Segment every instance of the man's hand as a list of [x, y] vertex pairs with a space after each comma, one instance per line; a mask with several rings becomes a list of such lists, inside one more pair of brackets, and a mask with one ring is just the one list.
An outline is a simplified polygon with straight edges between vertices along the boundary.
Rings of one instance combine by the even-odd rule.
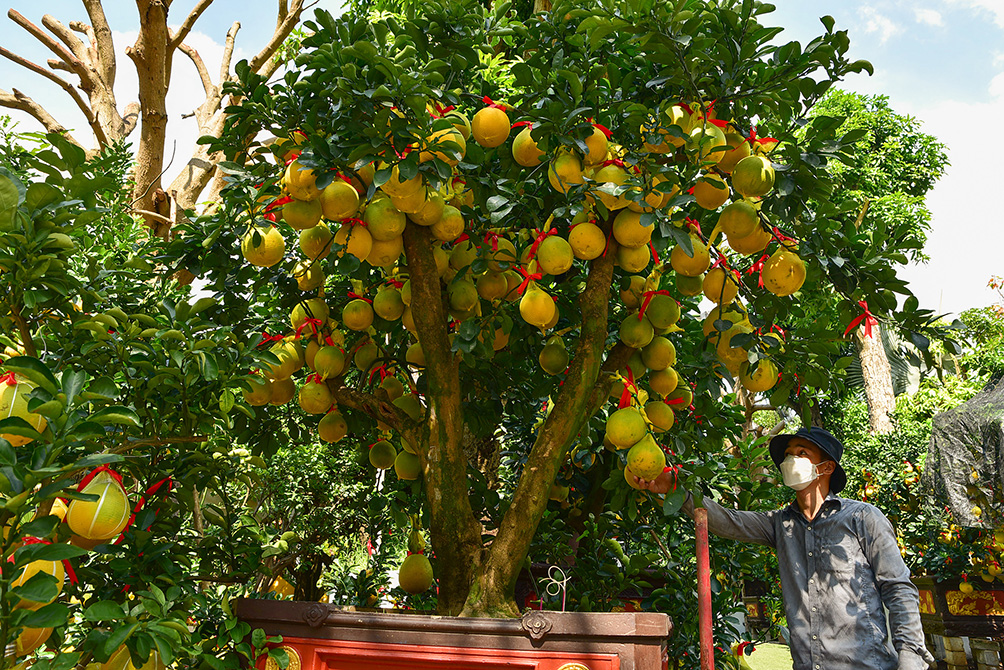
[[676, 482], [676, 474], [672, 469], [668, 469], [653, 480], [646, 480], [635, 476], [634, 481], [639, 487], [660, 495], [665, 495], [673, 488]]

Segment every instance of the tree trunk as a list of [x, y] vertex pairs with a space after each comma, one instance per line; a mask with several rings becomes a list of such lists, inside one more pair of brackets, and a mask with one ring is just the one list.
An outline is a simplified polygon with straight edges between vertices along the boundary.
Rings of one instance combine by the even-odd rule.
[[892, 382], [891, 369], [881, 335], [881, 327], [877, 324], [872, 326], [872, 337], [866, 336], [864, 326], [855, 330], [855, 340], [859, 356], [869, 412], [870, 432], [874, 434], [888, 434], [895, 430], [891, 415], [895, 407], [895, 399]]

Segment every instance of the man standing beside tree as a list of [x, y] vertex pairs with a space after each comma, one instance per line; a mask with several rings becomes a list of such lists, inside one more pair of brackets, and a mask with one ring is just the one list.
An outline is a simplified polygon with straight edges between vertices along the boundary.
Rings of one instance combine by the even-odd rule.
[[[879, 509], [867, 503], [836, 497], [846, 484], [846, 475], [839, 462], [844, 446], [826, 430], [814, 427], [772, 438], [769, 453], [782, 474], [785, 485], [796, 491], [796, 500], [783, 509], [765, 513], [727, 509], [705, 497], [709, 530], [719, 536], [773, 547], [776, 551], [788, 624], [794, 670], [858, 670], [865, 667], [886, 670], [922, 670], [935, 661], [925, 646], [919, 611], [919, 598], [898, 548], [892, 526]], [[646, 489], [664, 496], [673, 484], [669, 471], [653, 481], [637, 480]], [[689, 493], [683, 510], [693, 517], [694, 502]], [[888, 610], [889, 636], [884, 608]]]

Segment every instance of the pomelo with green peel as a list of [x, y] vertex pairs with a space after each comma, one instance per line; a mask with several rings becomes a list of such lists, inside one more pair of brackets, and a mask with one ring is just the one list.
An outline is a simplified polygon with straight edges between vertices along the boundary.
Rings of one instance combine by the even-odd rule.
[[434, 237], [441, 242], [452, 242], [463, 233], [465, 224], [461, 212], [455, 207], [451, 205], [445, 205], [442, 217], [430, 227]]
[[465, 279], [452, 281], [447, 289], [450, 307], [454, 311], [466, 312], [474, 308], [479, 302], [479, 296], [476, 285], [471, 281]]
[[648, 383], [650, 388], [656, 393], [664, 398], [677, 389], [679, 382], [679, 377], [675, 370], [671, 367], [662, 370], [652, 371], [648, 377]]
[[317, 381], [316, 378], [311, 377], [300, 387], [298, 398], [299, 404], [302, 410], [309, 414], [322, 414], [328, 411], [333, 406], [333, 399], [330, 390], [323, 381]]
[[335, 443], [341, 440], [347, 435], [348, 427], [346, 422], [342, 415], [336, 410], [331, 410], [322, 417], [318, 425], [318, 433], [320, 438], [326, 442], [331, 443]]
[[368, 458], [371, 465], [377, 469], [384, 470], [390, 469], [393, 466], [397, 456], [397, 451], [389, 441], [385, 440], [380, 440], [370, 446]]
[[644, 417], [638, 409], [633, 407], [626, 407], [617, 410], [607, 418], [605, 432], [605, 437], [615, 446], [622, 449], [631, 447], [645, 436], [648, 431], [647, 425]]
[[745, 237], [753, 233], [758, 226], [759, 222], [757, 211], [753, 204], [745, 200], [737, 200], [726, 206], [719, 215], [718, 224], [719, 229], [727, 236], [737, 238]]
[[653, 401], [645, 405], [645, 412], [654, 431], [661, 433], [670, 430], [675, 422], [675, 415], [670, 406], [663, 402], [659, 401]]
[[504, 297], [508, 289], [508, 283], [502, 273], [496, 272], [489, 270], [477, 278], [476, 286], [479, 296], [483, 299], [490, 301], [494, 301]]
[[695, 277], [677, 274], [675, 278], [675, 284], [678, 292], [682, 295], [691, 297], [701, 294], [703, 289], [703, 276], [699, 275]]
[[359, 194], [353, 186], [343, 179], [336, 177], [331, 183], [322, 190], [318, 199], [322, 210], [323, 217], [330, 221], [341, 221], [345, 219], [354, 217], [358, 214], [360, 202]]
[[650, 343], [654, 337], [654, 330], [650, 321], [643, 315], [640, 319], [637, 311], [627, 316], [622, 322], [619, 331], [619, 338], [622, 343], [629, 347], [640, 349], [644, 347]]
[[775, 172], [770, 159], [763, 156], [755, 155], [744, 158], [738, 162], [731, 175], [732, 186], [739, 194], [746, 198], [763, 197], [771, 191], [775, 182]]
[[563, 342], [560, 337], [554, 336], [548, 342], [542, 349], [538, 357], [538, 361], [542, 369], [549, 375], [557, 375], [562, 373], [567, 368], [569, 361], [569, 356]]
[[471, 265], [478, 256], [478, 248], [472, 244], [470, 240], [464, 240], [455, 244], [450, 252], [450, 267], [455, 270], [459, 271]]
[[647, 433], [630, 448], [627, 455], [626, 467], [630, 469], [632, 473], [645, 480], [654, 480], [662, 473], [666, 465], [665, 455], [651, 434]]
[[630, 309], [638, 309], [641, 305], [643, 292], [645, 291], [645, 286], [646, 282], [644, 277], [636, 276], [632, 276], [629, 280], [629, 284], [627, 288], [620, 291], [620, 297], [623, 304]]
[[398, 579], [401, 588], [412, 595], [416, 595], [424, 592], [431, 588], [434, 582], [433, 569], [430, 560], [422, 553], [413, 553], [406, 557], [399, 570]]
[[395, 458], [394, 469], [398, 479], [410, 481], [419, 479], [421, 475], [421, 463], [418, 456], [406, 450], [402, 450]]
[[660, 294], [653, 294], [645, 310], [645, 316], [652, 323], [653, 327], [660, 330], [668, 328], [676, 324], [680, 317], [680, 308], [678, 303], [672, 296]]
[[357, 369], [366, 374], [368, 374], [379, 355], [379, 350], [376, 344], [372, 340], [368, 340], [357, 349], [353, 357], [353, 362]]
[[405, 388], [403, 383], [395, 376], [391, 375], [384, 378], [380, 383], [379, 388], [386, 394], [388, 399], [392, 402], [404, 395]]
[[693, 402], [693, 392], [687, 383], [679, 383], [677, 388], [666, 396], [666, 400], [669, 401], [670, 406], [676, 410], [689, 407]]
[[652, 339], [652, 341], [641, 350], [641, 358], [647, 368], [651, 370], [663, 370], [670, 367], [676, 363], [676, 352], [675, 347], [671, 341], [666, 338], [661, 336], [657, 336]]
[[392, 401], [392, 404], [402, 410], [414, 421], [420, 421], [425, 413], [425, 409], [422, 405], [418, 397], [414, 394], [406, 394]]
[[345, 355], [338, 347], [332, 346], [324, 346], [319, 348], [314, 357], [314, 369], [317, 375], [323, 380], [339, 376], [345, 368]]
[[348, 328], [355, 331], [363, 331], [367, 329], [372, 325], [374, 317], [374, 312], [372, 307], [369, 302], [358, 298], [352, 300], [343, 307], [342, 314], [342, 323]]
[[272, 395], [268, 403], [274, 406], [281, 406], [287, 404], [296, 394], [296, 386], [294, 382], [290, 377], [279, 379], [275, 379], [272, 383]]
[[248, 263], [260, 267], [272, 267], [282, 260], [285, 249], [285, 241], [280, 231], [274, 226], [254, 226], [242, 238], [241, 247], [242, 255]]
[[407, 349], [405, 358], [407, 363], [412, 366], [418, 368], [424, 368], [426, 365], [426, 359], [420, 343], [418, 342], [414, 342]]
[[394, 321], [400, 318], [405, 308], [400, 289], [389, 286], [379, 289], [373, 301], [373, 311], [381, 318], [388, 321]]
[[369, 203], [363, 213], [362, 219], [366, 224], [367, 229], [374, 241], [388, 241], [401, 236], [405, 228], [406, 222], [406, 215], [396, 208], [389, 197], [376, 197]]

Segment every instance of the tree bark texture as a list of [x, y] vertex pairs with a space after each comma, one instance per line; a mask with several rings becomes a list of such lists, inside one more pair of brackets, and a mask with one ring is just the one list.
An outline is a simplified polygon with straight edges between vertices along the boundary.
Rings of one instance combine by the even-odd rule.
[[[129, 102], [120, 113], [114, 90], [117, 67], [114, 43], [102, 0], [82, 0], [90, 22], [72, 21], [67, 25], [49, 15], [43, 16], [40, 27], [12, 9], [7, 16], [55, 55], [46, 62], [48, 69], [0, 47], [1, 56], [55, 83], [69, 95], [85, 118], [97, 144], [88, 154], [126, 139], [139, 126], [140, 132], [135, 164], [134, 212], [144, 217], [155, 233], [166, 237], [177, 211], [195, 207], [204, 191], [211, 202], [217, 199], [222, 183], [215, 169], [219, 156], [210, 155], [205, 145], [197, 145], [178, 175], [164, 189], [163, 174], [174, 166], [165, 166], [165, 160], [174, 148], [166, 146], [168, 116], [166, 104], [176, 51], [180, 51], [193, 61], [203, 84], [205, 98], [195, 111], [200, 135], [219, 136], [227, 120], [226, 107], [239, 101], [224, 99], [222, 85], [232, 78], [230, 67], [239, 23], [234, 23], [226, 36], [218, 79], [215, 85], [199, 53], [183, 42], [213, 0], [199, 0], [175, 31], [169, 28], [169, 16], [170, 0], [135, 0], [141, 26], [136, 42], [125, 50], [139, 76], [139, 102]], [[273, 57], [297, 24], [306, 0], [278, 0], [276, 27], [269, 41], [249, 61], [251, 69], [264, 77], [272, 76], [279, 64]], [[67, 128], [42, 106], [21, 91], [0, 89], [0, 106], [20, 110], [34, 117], [48, 132], [61, 134], [88, 151], [88, 147], [68, 133]], [[56, 72], [65, 72], [77, 81], [66, 80]]]
[[895, 408], [895, 399], [892, 380], [891, 367], [884, 347], [880, 325], [872, 325], [872, 336], [868, 337], [863, 326], [856, 329], [854, 337], [861, 365], [862, 375], [869, 412], [870, 432], [874, 434], [888, 434], [895, 430], [891, 415]]

